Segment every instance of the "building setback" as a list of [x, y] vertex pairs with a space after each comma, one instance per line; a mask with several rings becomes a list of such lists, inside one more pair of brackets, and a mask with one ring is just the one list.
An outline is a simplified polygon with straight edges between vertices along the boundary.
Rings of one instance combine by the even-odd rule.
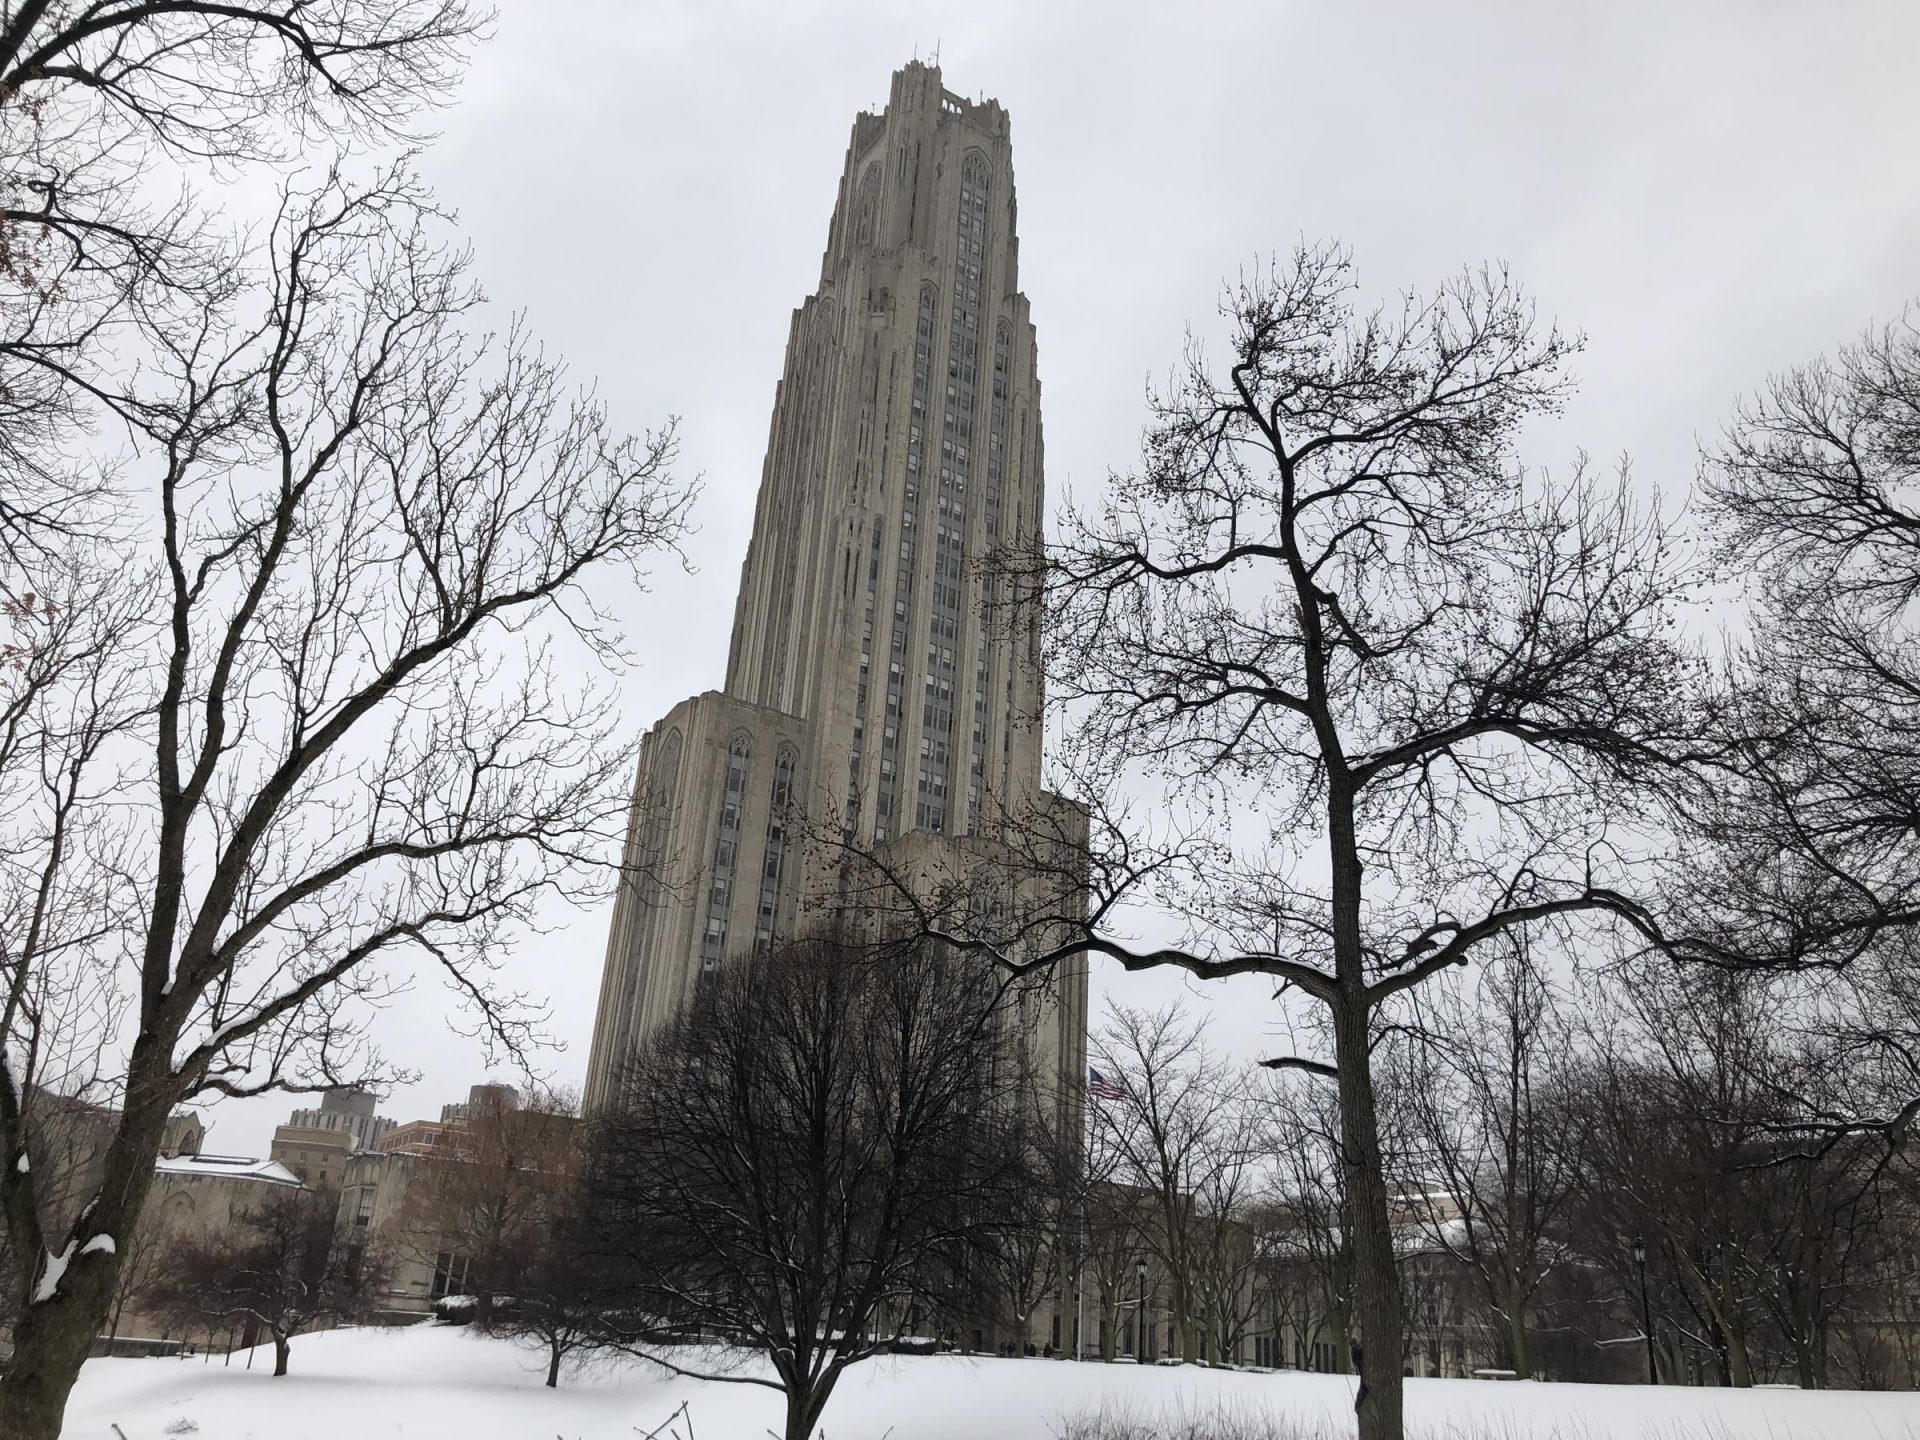
[[294, 1110], [287, 1121], [275, 1129], [269, 1153], [271, 1159], [289, 1169], [300, 1181], [320, 1191], [338, 1194], [349, 1157], [376, 1147], [381, 1136], [393, 1126], [392, 1120], [375, 1114], [378, 1097], [357, 1087], [335, 1087], [323, 1093], [319, 1107]]
[[[644, 737], [626, 843], [627, 872], [612, 919], [587, 1082], [588, 1110], [606, 1106], [633, 1046], [689, 1002], [699, 978], [735, 954], [823, 921], [839, 863], [834, 849], [801, 844], [796, 816], [829, 817], [857, 841], [950, 876], [1012, 873], [993, 839], [1002, 817], [1056, 811], [1071, 829], [1074, 813], [1042, 790], [1038, 616], [1000, 604], [978, 562], [1004, 545], [1038, 543], [1046, 503], [1035, 338], [1019, 276], [1009, 117], [996, 101], [971, 102], [943, 90], [939, 69], [916, 62], [895, 73], [885, 111], [856, 117], [816, 291], [794, 313], [736, 606], [725, 689], [682, 701]], [[1086, 969], [1078, 960], [1061, 966], [1045, 1000], [1022, 1005], [1033, 1069], [1077, 1109], [1085, 1061]]]

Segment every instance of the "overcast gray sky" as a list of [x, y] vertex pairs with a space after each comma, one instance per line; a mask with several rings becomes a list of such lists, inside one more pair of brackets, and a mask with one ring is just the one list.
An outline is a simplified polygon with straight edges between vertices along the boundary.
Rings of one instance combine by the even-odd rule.
[[[1000, 100], [1012, 113], [1024, 284], [1038, 326], [1050, 496], [1088, 491], [1135, 453], [1145, 382], [1177, 360], [1186, 327], [1209, 331], [1222, 277], [1305, 236], [1349, 241], [1366, 289], [1427, 288], [1468, 262], [1506, 260], [1549, 315], [1588, 334], [1580, 397], [1526, 457], [1539, 465], [1631, 454], [1639, 480], [1677, 500], [1691, 483], [1696, 445], [1767, 372], [1813, 357], [1920, 296], [1920, 107], [1913, 99], [1920, 5], [1839, 0], [1566, 4], [1342, 0], [1338, 3], [732, 3], [728, 0], [503, 0], [496, 38], [481, 50], [423, 168], [474, 244], [478, 274], [502, 312], [516, 309], [630, 429], [681, 415], [684, 471], [706, 476], [691, 575], [661, 575], [628, 624], [644, 665], [624, 685], [635, 734], [683, 696], [721, 684], [733, 601], [791, 309], [813, 288], [853, 114], [883, 104], [891, 70], [937, 49], [948, 89]], [[583, 1078], [608, 916], [583, 912], [525, 949], [511, 979], [552, 999], [560, 1083]], [[444, 996], [425, 987], [380, 1023], [388, 1053], [425, 1074], [382, 1108], [399, 1120], [431, 1114], [482, 1076], [479, 1052], [438, 1024]], [[261, 1154], [287, 1100], [217, 1107], [210, 1149]], [[1266, 986], [1205, 987], [1228, 1045], [1258, 1046]], [[1095, 993], [1160, 1000], [1181, 982], [1096, 973]]]

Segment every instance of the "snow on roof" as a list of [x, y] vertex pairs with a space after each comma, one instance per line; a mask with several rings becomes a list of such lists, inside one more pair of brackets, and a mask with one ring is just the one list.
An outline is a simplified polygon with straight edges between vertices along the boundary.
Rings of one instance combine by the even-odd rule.
[[179, 1156], [161, 1157], [155, 1161], [156, 1172], [164, 1174], [212, 1176], [251, 1180], [265, 1183], [300, 1187], [302, 1183], [300, 1179], [277, 1161], [247, 1157], [195, 1154], [184, 1154]]

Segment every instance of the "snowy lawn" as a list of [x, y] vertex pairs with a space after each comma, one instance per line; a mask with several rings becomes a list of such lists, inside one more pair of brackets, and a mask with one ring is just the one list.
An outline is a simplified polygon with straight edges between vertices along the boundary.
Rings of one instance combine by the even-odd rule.
[[[781, 1419], [779, 1397], [757, 1387], [688, 1381], [632, 1361], [567, 1374], [558, 1392], [544, 1389], [542, 1357], [453, 1328], [424, 1326], [403, 1330], [349, 1330], [298, 1338], [288, 1378], [272, 1379], [270, 1347], [245, 1371], [244, 1360], [99, 1359], [88, 1361], [67, 1413], [68, 1440], [113, 1440], [115, 1423], [127, 1440], [245, 1440], [384, 1440], [448, 1436], [471, 1440], [635, 1440], [688, 1404], [693, 1440], [761, 1440]], [[1351, 1378], [1287, 1373], [1263, 1375], [1026, 1360], [897, 1357], [869, 1362], [850, 1371], [828, 1405], [822, 1431], [832, 1440], [1053, 1440], [1067, 1416], [1110, 1406], [1139, 1415], [1229, 1407], [1243, 1417], [1257, 1407], [1296, 1435], [1324, 1421], [1333, 1436], [1350, 1433]], [[1410, 1430], [1450, 1440], [1687, 1440], [1920, 1440], [1920, 1395], [1690, 1390], [1415, 1379], [1407, 1383]], [[685, 1418], [659, 1435], [689, 1434]]]

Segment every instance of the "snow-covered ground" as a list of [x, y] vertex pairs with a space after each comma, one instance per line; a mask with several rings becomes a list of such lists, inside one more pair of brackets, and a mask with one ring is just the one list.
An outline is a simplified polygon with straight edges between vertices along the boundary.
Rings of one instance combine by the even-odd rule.
[[[544, 1389], [541, 1357], [457, 1329], [426, 1326], [402, 1330], [350, 1330], [298, 1338], [288, 1378], [272, 1379], [270, 1350], [245, 1371], [244, 1360], [101, 1359], [88, 1362], [69, 1408], [65, 1435], [72, 1440], [113, 1440], [115, 1424], [126, 1439], [263, 1440], [432, 1440], [634, 1440], [690, 1404], [684, 1420], [658, 1433], [702, 1440], [762, 1440], [781, 1415], [778, 1396], [757, 1387], [685, 1380], [635, 1362], [568, 1374], [558, 1392]], [[1228, 1406], [1243, 1415], [1258, 1407], [1296, 1434], [1323, 1419], [1336, 1436], [1350, 1425], [1351, 1378], [1287, 1373], [1264, 1375], [1023, 1360], [899, 1357], [870, 1362], [849, 1371], [827, 1408], [822, 1429], [834, 1440], [1052, 1440], [1065, 1417], [1111, 1404], [1134, 1413]], [[1409, 1429], [1450, 1440], [1881, 1440], [1920, 1440], [1920, 1395], [1696, 1390], [1417, 1380], [1408, 1382]]]

